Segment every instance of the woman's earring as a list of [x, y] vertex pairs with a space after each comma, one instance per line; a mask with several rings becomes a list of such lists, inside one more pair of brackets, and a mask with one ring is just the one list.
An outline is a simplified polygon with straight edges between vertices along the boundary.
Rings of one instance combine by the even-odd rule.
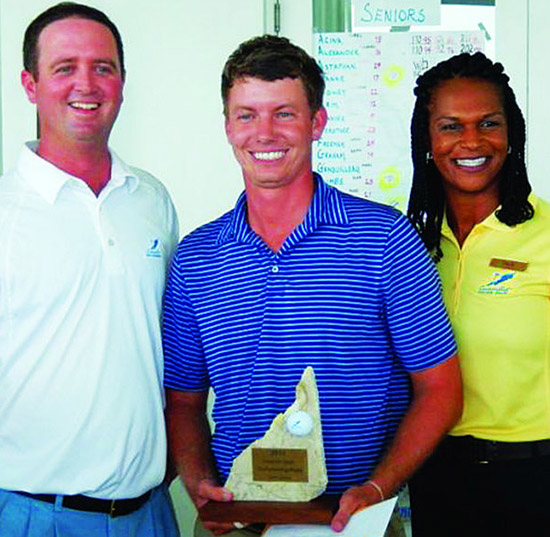
[[511, 155], [510, 154], [512, 153], [512, 149], [511, 146], [508, 146], [507, 154]]
[[433, 156], [431, 152], [428, 151], [426, 154], [426, 163], [429, 163], [432, 159], [433, 161]]

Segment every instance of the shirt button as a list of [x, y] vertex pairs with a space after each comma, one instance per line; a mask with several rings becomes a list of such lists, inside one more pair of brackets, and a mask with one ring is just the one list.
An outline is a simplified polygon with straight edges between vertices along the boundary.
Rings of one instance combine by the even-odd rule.
[[110, 246], [114, 246], [115, 242], [114, 239], [110, 238], [108, 240], [108, 245]]
[[279, 267], [277, 265], [273, 265], [271, 269], [272, 273], [278, 273], [279, 271]]

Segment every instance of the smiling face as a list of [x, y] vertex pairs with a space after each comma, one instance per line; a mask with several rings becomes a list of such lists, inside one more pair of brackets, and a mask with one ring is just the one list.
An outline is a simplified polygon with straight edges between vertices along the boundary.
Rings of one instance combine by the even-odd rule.
[[264, 188], [271, 189], [283, 187], [298, 182], [311, 181], [312, 174], [311, 159], [311, 145], [313, 140], [319, 139], [326, 123], [326, 113], [323, 107], [312, 115], [302, 81], [288, 78], [272, 81], [250, 77], [246, 77], [236, 81], [229, 91], [227, 102], [225, 127], [229, 142], [242, 169], [247, 188]]
[[96, 21], [72, 17], [53, 22], [42, 30], [38, 42], [38, 76], [36, 80], [27, 70], [22, 72], [22, 83], [30, 101], [36, 103], [39, 117], [40, 131], [39, 154], [48, 159], [49, 153], [72, 147], [76, 144], [86, 144], [106, 149], [108, 138], [122, 102], [123, 83], [115, 40], [109, 29]]
[[443, 179], [443, 185], [447, 196], [460, 195], [482, 196], [486, 199], [490, 199], [493, 206], [498, 206], [499, 200], [498, 188], [499, 174], [506, 159], [508, 146], [507, 121], [500, 93], [497, 87], [484, 80], [468, 78], [455, 78], [441, 83], [433, 93], [429, 108], [429, 129], [431, 146], [434, 162]]

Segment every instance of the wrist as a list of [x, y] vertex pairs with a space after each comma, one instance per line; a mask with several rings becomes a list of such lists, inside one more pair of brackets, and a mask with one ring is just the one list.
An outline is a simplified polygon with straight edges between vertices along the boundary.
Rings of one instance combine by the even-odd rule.
[[380, 498], [380, 501], [384, 501], [385, 497], [384, 491], [383, 490], [381, 486], [375, 481], [371, 479], [365, 483], [365, 486], [369, 486], [375, 490], [378, 494]]

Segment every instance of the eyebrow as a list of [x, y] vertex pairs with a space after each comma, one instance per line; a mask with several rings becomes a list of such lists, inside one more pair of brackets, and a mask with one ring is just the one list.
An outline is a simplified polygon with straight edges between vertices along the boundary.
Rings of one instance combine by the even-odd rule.
[[116, 71], [120, 71], [119, 67], [116, 62], [111, 59], [98, 59], [93, 61], [94, 66], [95, 65], [100, 64], [106, 64], [111, 66]]
[[[483, 115], [481, 119], [485, 119], [489, 117], [496, 116], [501, 116], [505, 118], [506, 118], [506, 115], [504, 111], [496, 111], [494, 112], [490, 112], [484, 115]], [[458, 120], [459, 118], [458, 116], [448, 115], [442, 115], [432, 118], [436, 121], [441, 120]]]
[[[257, 109], [257, 107], [253, 105], [249, 105], [243, 104], [241, 105], [237, 104], [233, 106], [235, 110], [248, 110], [253, 111]], [[296, 108], [296, 105], [289, 103], [286, 103], [279, 105], [274, 108], [274, 111], [278, 111], [282, 109], [289, 108]]]

